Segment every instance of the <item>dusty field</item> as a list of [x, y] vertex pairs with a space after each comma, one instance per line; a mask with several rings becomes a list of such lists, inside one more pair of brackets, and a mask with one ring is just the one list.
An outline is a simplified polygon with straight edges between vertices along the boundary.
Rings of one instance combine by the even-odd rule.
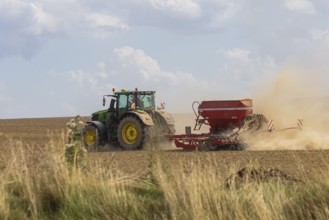
[[[152, 162], [159, 160], [166, 166], [176, 166], [181, 165], [188, 169], [197, 163], [211, 164], [217, 167], [225, 176], [251, 163], [267, 168], [277, 168], [286, 173], [295, 176], [306, 175], [310, 177], [316, 174], [328, 169], [329, 159], [329, 150], [295, 150], [245, 151], [237, 152], [229, 151], [207, 152], [186, 152], [176, 149], [171, 144], [166, 150], [156, 151], [133, 151], [127, 152], [115, 150], [108, 152], [89, 153], [88, 156], [92, 161], [98, 161], [105, 166], [136, 177], [140, 177], [147, 176], [151, 170]], [[8, 147], [11, 146], [10, 141], [14, 141], [22, 142], [25, 147], [32, 147], [37, 145], [41, 148], [46, 145], [52, 140], [60, 140], [65, 134], [66, 124], [70, 118], [43, 118], [41, 119], [20, 119], [0, 120], [0, 155], [4, 157], [5, 153], [9, 151]], [[184, 127], [184, 117], [176, 118], [178, 132], [182, 132]], [[88, 120], [87, 116], [84, 120]]]

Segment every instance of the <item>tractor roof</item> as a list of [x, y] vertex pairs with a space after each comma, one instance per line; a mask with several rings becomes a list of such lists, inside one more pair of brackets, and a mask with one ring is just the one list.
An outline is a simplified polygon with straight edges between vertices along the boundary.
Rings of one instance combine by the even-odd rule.
[[120, 90], [122, 91], [117, 91], [113, 92], [117, 95], [128, 94], [153, 94], [156, 92], [154, 91], [141, 91], [137, 90], [139, 91], [132, 90], [134, 91]]

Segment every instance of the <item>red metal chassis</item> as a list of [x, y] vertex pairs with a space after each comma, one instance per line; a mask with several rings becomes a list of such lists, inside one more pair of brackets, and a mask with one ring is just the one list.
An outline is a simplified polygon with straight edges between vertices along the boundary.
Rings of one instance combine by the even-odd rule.
[[213, 146], [221, 146], [234, 145], [238, 143], [235, 138], [223, 137], [216, 137], [212, 136], [209, 134], [193, 134], [185, 135], [187, 134], [183, 134], [179, 135], [170, 135], [169, 138], [170, 140], [174, 140], [174, 142], [177, 148], [182, 148], [185, 150], [194, 150], [198, 149], [199, 150], [203, 150], [207, 144]]

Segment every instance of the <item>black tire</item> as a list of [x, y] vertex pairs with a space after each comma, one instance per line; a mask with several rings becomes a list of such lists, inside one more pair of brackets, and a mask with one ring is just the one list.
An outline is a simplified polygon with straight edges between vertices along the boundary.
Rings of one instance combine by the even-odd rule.
[[131, 116], [122, 119], [119, 124], [117, 132], [118, 140], [119, 143], [122, 148], [126, 150], [135, 150], [143, 148], [145, 137], [144, 125], [140, 120], [135, 117]]
[[231, 144], [230, 146], [229, 144], [229, 150], [234, 151], [238, 150], [237, 149], [237, 146], [235, 144]]
[[90, 125], [86, 125], [86, 126], [83, 130], [83, 144], [86, 150], [90, 152], [91, 151], [98, 151], [100, 143], [100, 137], [98, 129], [94, 126], [89, 124]]
[[209, 138], [207, 142], [206, 141], [206, 146], [209, 151], [215, 151], [219, 150], [219, 146], [218, 145], [214, 145], [212, 144], [213, 138]]
[[245, 150], [246, 148], [246, 144], [240, 143], [239, 142], [236, 146], [236, 150], [239, 151]]

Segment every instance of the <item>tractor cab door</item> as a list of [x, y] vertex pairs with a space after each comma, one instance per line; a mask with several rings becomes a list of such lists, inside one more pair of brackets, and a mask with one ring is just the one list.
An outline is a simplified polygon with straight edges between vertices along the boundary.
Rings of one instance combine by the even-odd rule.
[[128, 95], [124, 94], [125, 95], [119, 95], [118, 100], [118, 105], [117, 105], [119, 110], [126, 109], [128, 108]]
[[111, 100], [109, 108], [109, 112], [115, 112], [115, 107], [116, 99], [111, 99]]
[[117, 105], [117, 115], [119, 119], [123, 114], [127, 112], [130, 107], [129, 101], [128, 98], [128, 94], [120, 94], [119, 96], [118, 94]]
[[108, 109], [109, 115], [109, 117], [110, 121], [114, 121], [116, 119], [117, 115], [116, 106], [116, 101], [118, 100], [114, 99], [111, 99], [110, 105]]

